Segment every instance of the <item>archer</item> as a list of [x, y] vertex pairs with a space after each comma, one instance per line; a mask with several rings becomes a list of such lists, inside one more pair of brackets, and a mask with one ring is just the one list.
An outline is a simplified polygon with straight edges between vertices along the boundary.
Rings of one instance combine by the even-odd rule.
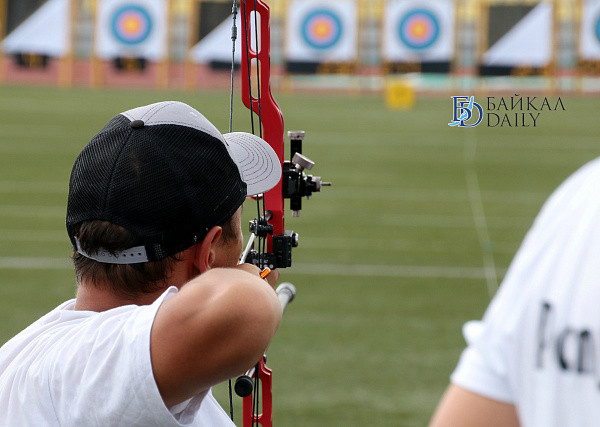
[[[258, 267], [250, 264], [237, 265], [242, 248], [241, 206], [247, 196], [265, 192], [281, 180], [281, 168], [276, 154], [264, 140], [248, 133], [221, 134], [204, 116], [184, 103], [164, 102], [129, 110], [114, 117], [85, 147], [75, 162], [71, 175], [66, 222], [78, 285], [77, 297], [60, 305], [0, 348], [0, 426], [167, 426], [192, 425], [230, 426], [234, 425], [212, 396], [210, 387], [248, 369], [260, 359], [280, 324], [283, 307], [272, 288], [279, 275], [276, 269], [263, 280]], [[239, 161], [251, 157], [257, 162]]]

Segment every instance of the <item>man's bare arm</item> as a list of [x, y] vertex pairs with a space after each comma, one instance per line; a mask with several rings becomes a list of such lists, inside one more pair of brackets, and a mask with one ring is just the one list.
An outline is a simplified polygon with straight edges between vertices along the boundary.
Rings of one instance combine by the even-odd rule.
[[430, 423], [429, 427], [519, 427], [519, 423], [515, 407], [511, 404], [506, 403], [490, 399], [469, 391], [456, 385], [451, 384], [446, 391]]
[[[170, 406], [179, 403], [214, 385], [239, 374], [250, 368], [260, 359], [280, 324], [282, 315], [281, 305], [274, 291], [267, 282], [258, 276], [259, 270], [253, 266], [241, 266], [237, 268], [209, 270], [183, 286], [177, 294], [163, 302], [157, 313], [151, 332], [151, 354], [154, 376], [165, 405]], [[249, 269], [255, 269], [252, 274]]]

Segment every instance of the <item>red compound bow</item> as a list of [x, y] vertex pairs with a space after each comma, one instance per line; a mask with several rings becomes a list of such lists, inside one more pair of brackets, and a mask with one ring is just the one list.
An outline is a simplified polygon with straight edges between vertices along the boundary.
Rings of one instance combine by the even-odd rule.
[[[292, 262], [292, 248], [298, 246], [298, 234], [284, 228], [284, 199], [289, 198], [293, 216], [297, 216], [302, 206], [302, 197], [308, 197], [330, 183], [321, 182], [321, 178], [304, 174], [305, 169], [310, 170], [314, 164], [311, 160], [302, 155], [302, 142], [304, 135], [303, 131], [287, 132], [290, 139], [290, 161], [284, 161], [284, 125], [281, 111], [271, 92], [270, 31], [270, 8], [261, 0], [241, 0], [241, 57], [241, 92], [243, 103], [251, 112], [252, 131], [267, 141], [277, 154], [281, 163], [283, 172], [281, 181], [273, 188], [257, 199], [259, 210], [257, 218], [250, 222], [250, 230], [258, 239], [257, 248], [249, 251], [245, 260], [260, 267], [279, 268], [290, 267]], [[264, 356], [253, 369], [236, 381], [236, 392], [243, 397], [243, 427], [251, 427], [259, 424], [263, 427], [272, 427], [272, 372], [266, 365]], [[293, 299], [295, 292], [293, 285], [284, 282], [277, 290], [284, 311], [287, 303]], [[234, 24], [232, 38], [235, 42], [237, 30], [235, 23], [238, 8], [234, 0], [233, 12]], [[258, 131], [255, 127], [254, 117], [258, 117]], [[262, 405], [262, 414], [257, 412]], [[262, 210], [259, 206], [262, 198]]]

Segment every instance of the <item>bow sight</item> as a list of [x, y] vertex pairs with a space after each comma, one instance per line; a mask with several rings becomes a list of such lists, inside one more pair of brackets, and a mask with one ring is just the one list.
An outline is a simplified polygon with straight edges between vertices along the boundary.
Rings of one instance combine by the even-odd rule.
[[[293, 217], [298, 217], [302, 208], [302, 200], [305, 196], [309, 200], [314, 192], [320, 192], [323, 186], [331, 186], [331, 182], [323, 182], [320, 176], [307, 175], [303, 170], [311, 170], [315, 163], [307, 157], [302, 154], [302, 142], [305, 135], [305, 131], [289, 131], [288, 136], [290, 140], [290, 154], [291, 160], [283, 162], [282, 191], [284, 199], [290, 199], [290, 207]], [[252, 249], [247, 255], [246, 262], [262, 267], [277, 268], [291, 267], [291, 260], [292, 248], [298, 246], [299, 236], [292, 230], [285, 230], [282, 235], [273, 235], [273, 226], [267, 222], [271, 219], [271, 213], [267, 210], [264, 216], [250, 221], [249, 231], [254, 234], [260, 239], [264, 239], [272, 235], [272, 252], [260, 252]]]

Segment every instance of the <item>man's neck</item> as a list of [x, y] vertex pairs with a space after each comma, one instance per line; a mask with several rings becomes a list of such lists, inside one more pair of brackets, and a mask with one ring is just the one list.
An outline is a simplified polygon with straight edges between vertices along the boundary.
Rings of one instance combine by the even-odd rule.
[[129, 296], [119, 295], [112, 291], [107, 289], [100, 289], [94, 286], [81, 283], [78, 288], [75, 306], [75, 310], [90, 311], [100, 312], [121, 306], [134, 304], [137, 305], [150, 305], [163, 293], [166, 288], [153, 293], [145, 293], [134, 296]]
[[[150, 305], [170, 286], [175, 286], [179, 289], [192, 278], [199, 273], [194, 267], [192, 262], [185, 256], [183, 256], [181, 261], [174, 264], [173, 269], [165, 283], [156, 292], [150, 293], [139, 293], [133, 296], [127, 296], [111, 290], [110, 286], [96, 286], [92, 283], [83, 280], [79, 283], [76, 300], [75, 310], [97, 311], [96, 312], [104, 311], [121, 306], [134, 304], [137, 305]], [[190, 249], [182, 253], [185, 255]]]

